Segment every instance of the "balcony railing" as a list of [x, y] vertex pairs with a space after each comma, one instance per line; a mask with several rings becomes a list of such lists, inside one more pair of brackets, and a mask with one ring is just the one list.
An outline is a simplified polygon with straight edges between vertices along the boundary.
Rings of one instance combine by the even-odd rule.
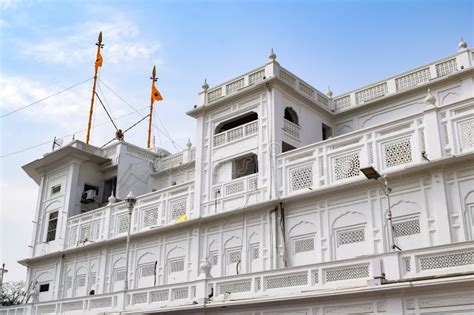
[[214, 147], [215, 147], [247, 137], [258, 133], [258, 120], [256, 120], [245, 124], [228, 130], [227, 131], [216, 134], [213, 139]]
[[301, 127], [298, 125], [285, 119], [283, 120], [284, 122], [283, 131], [289, 135], [297, 139], [301, 138], [300, 137], [300, 131]]
[[[0, 307], [0, 314], [17, 314], [64, 313], [69, 311], [84, 312], [106, 312], [121, 311], [124, 307], [126, 311], [163, 310], [182, 307], [190, 308], [192, 304], [198, 308], [202, 308], [204, 304], [224, 306], [240, 299], [248, 299], [249, 304], [263, 298], [278, 298], [283, 299], [287, 296], [298, 297], [308, 297], [312, 294], [320, 296], [346, 292], [351, 293], [355, 289], [359, 290], [370, 289], [372, 292], [378, 288], [383, 289], [385, 281], [389, 281], [391, 290], [406, 288], [406, 283], [396, 283], [400, 280], [410, 279], [410, 285], [415, 286], [420, 282], [422, 286], [425, 280], [432, 285], [446, 282], [442, 277], [448, 277], [455, 282], [454, 276], [473, 271], [474, 263], [474, 241], [453, 244], [449, 244], [400, 252], [391, 252], [339, 261], [334, 261], [216, 278], [211, 278], [201, 275], [200, 279], [180, 283], [130, 289], [127, 293], [123, 291], [49, 301], [37, 302], [11, 307]], [[214, 294], [208, 299], [212, 287]], [[379, 283], [376, 278], [384, 278]]]
[[377, 83], [373, 85], [350, 92], [334, 98], [335, 110], [337, 112], [369, 102], [381, 97], [397, 93], [421, 85], [438, 78], [452, 74], [458, 71], [472, 67], [474, 61], [474, 57], [470, 56], [470, 50], [458, 53], [456, 56], [441, 60], [419, 68]]
[[171, 155], [161, 158], [158, 159], [158, 164], [156, 164], [156, 171], [158, 172], [170, 169], [181, 165], [184, 164], [192, 162], [195, 160], [195, 152], [196, 148], [190, 148], [172, 155]]
[[[409, 166], [428, 162], [426, 158], [438, 158], [474, 150], [474, 105], [463, 105], [444, 109], [439, 113], [430, 113], [443, 117], [437, 127], [441, 132], [430, 132], [432, 127], [424, 125], [426, 118], [424, 114], [416, 115], [388, 123], [364, 129], [304, 147], [282, 154], [278, 157], [278, 172], [281, 194], [285, 195], [314, 188], [326, 186], [363, 177], [359, 170], [363, 166], [372, 165], [381, 172], [390, 172]], [[438, 148], [442, 148], [442, 156], [436, 156]]]
[[[176, 223], [178, 221], [185, 220], [193, 216], [193, 211], [194, 191], [193, 182], [167, 188], [138, 197], [138, 200], [132, 215], [132, 233], [143, 231], [148, 229]], [[126, 235], [128, 228], [128, 211], [124, 202], [113, 204], [85, 213], [68, 218], [67, 225], [66, 243], [65, 248], [71, 248], [87, 244], [90, 242], [97, 242], [107, 240], [119, 236]]]

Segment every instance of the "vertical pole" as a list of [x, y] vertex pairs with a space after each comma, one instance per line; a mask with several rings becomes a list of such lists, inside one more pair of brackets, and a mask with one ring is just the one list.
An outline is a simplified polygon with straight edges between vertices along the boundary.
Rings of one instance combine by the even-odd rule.
[[95, 91], [96, 91], [96, 85], [98, 70], [99, 67], [98, 62], [100, 54], [100, 50], [103, 45], [102, 44], [102, 33], [101, 31], [99, 35], [98, 42], [95, 44], [98, 46], [97, 49], [96, 61], [95, 65], [94, 76], [92, 93], [90, 109], [89, 114], [87, 131], [86, 140], [86, 144], [89, 144], [90, 136], [91, 125], [92, 121]]
[[8, 272], [9, 271], [5, 269], [5, 262], [4, 264], [3, 262], [2, 267], [0, 270], [0, 291], [2, 290], [3, 286], [3, 278], [4, 274]]
[[150, 78], [152, 81], [151, 87], [152, 89], [151, 97], [150, 102], [149, 121], [148, 129], [147, 146], [148, 149], [151, 149], [150, 143], [151, 139], [151, 132], [152, 120], [154, 99], [153, 90], [154, 92], [154, 83], [157, 81], [156, 76], [156, 68], [154, 65], [152, 72], [152, 77]]

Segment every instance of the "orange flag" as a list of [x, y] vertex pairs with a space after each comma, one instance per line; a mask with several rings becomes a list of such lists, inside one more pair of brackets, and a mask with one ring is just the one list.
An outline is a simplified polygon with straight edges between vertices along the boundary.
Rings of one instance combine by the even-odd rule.
[[160, 93], [157, 88], [156, 88], [154, 84], [152, 87], [151, 100], [153, 104], [156, 101], [162, 101], [163, 99], [162, 95]]
[[98, 52], [97, 57], [95, 64], [95, 66], [96, 68], [101, 67], [102, 67], [103, 61], [103, 59], [100, 53], [101, 52]]

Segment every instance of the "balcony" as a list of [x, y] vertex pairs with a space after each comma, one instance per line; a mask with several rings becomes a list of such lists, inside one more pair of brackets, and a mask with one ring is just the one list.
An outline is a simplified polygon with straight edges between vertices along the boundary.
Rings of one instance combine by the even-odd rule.
[[[444, 107], [437, 112], [429, 112], [412, 116], [376, 126], [360, 130], [321, 142], [280, 154], [277, 158], [279, 191], [281, 196], [353, 181], [364, 177], [359, 171], [362, 166], [372, 165], [382, 173], [388, 173], [431, 161], [474, 151], [474, 139], [472, 131], [474, 127], [474, 105], [457, 105]], [[438, 126], [427, 125], [427, 121], [434, 122], [439, 121]]]
[[[131, 232], [136, 233], [168, 225], [172, 225], [179, 221], [186, 220], [195, 216], [193, 203], [194, 199], [194, 186], [193, 182], [189, 182], [144, 195], [138, 197], [137, 203], [132, 214], [132, 221]], [[92, 211], [68, 218], [67, 223], [65, 248], [72, 248], [95, 242], [104, 241], [126, 235], [128, 228], [128, 211], [124, 202], [117, 202]]]
[[242, 125], [218, 134], [214, 135], [213, 141], [214, 147], [218, 147], [228, 143], [254, 135], [258, 133], [258, 120], [257, 120]]
[[284, 119], [283, 131], [288, 135], [298, 140], [300, 139], [300, 131], [301, 127], [298, 125], [286, 119]]
[[[339, 261], [325, 262], [308, 265], [216, 278], [205, 277], [203, 273], [199, 280], [160, 286], [132, 289], [126, 292], [122, 291], [88, 296], [33, 303], [17, 306], [0, 308], [0, 314], [30, 314], [53, 313], [62, 314], [73, 311], [87, 313], [130, 311], [173, 310], [194, 308], [199, 309], [204, 307], [237, 305], [245, 300], [247, 304], [262, 302], [275, 299], [298, 298], [302, 299], [329, 296], [336, 294], [352, 294], [356, 288], [359, 293], [389, 290], [406, 290], [410, 287], [425, 287], [429, 285], [442, 285], [449, 276], [451, 283], [463, 280], [463, 274], [471, 272], [474, 265], [474, 241], [398, 252], [391, 252]], [[208, 298], [212, 287], [214, 297]]]
[[195, 160], [195, 156], [196, 148], [189, 147], [187, 150], [182, 151], [175, 154], [164, 157], [157, 160], [159, 162], [155, 166], [155, 170], [157, 173], [165, 171], [183, 165], [194, 162]]

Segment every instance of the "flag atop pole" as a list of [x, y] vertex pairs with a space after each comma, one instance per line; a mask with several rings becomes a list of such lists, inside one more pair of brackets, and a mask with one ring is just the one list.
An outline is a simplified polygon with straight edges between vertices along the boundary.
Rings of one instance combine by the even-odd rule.
[[151, 141], [151, 131], [152, 121], [153, 109], [153, 105], [155, 101], [162, 101], [163, 99], [162, 95], [161, 94], [158, 90], [155, 85], [156, 80], [157, 82], [156, 71], [156, 66], [154, 66], [152, 70], [152, 77], [150, 78], [152, 81], [151, 101], [150, 102], [149, 123], [148, 133], [147, 144], [147, 149], [151, 149], [150, 143]]
[[91, 124], [92, 122], [93, 110], [96, 86], [98, 71], [98, 67], [102, 67], [103, 61], [103, 60], [102, 56], [100, 52], [104, 45], [102, 43], [102, 32], [100, 32], [98, 38], [98, 42], [95, 44], [98, 46], [95, 64], [94, 78], [93, 85], [91, 101], [89, 116], [88, 123], [86, 139], [86, 144], [89, 144], [90, 136]]

